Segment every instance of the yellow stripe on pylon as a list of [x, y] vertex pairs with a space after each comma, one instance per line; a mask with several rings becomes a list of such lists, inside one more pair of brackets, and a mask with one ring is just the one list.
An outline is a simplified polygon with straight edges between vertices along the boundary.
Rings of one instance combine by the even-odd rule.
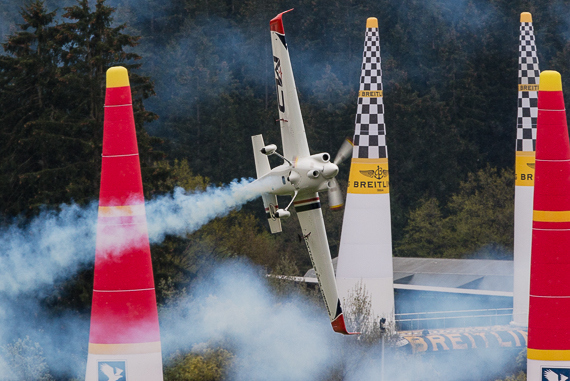
[[554, 361], [570, 361], [570, 350], [547, 350], [533, 349], [527, 348], [527, 358], [531, 360]]
[[140, 343], [118, 344], [99, 344], [89, 343], [88, 352], [89, 354], [108, 355], [117, 355], [136, 354], [157, 353], [161, 352], [161, 342], [148, 342], [146, 343]]
[[143, 203], [139, 205], [115, 206], [99, 206], [98, 212], [100, 217], [123, 217], [134, 216], [145, 215], [145, 208]]
[[570, 222], [570, 211], [547, 211], [533, 210], [533, 221], [542, 222]]

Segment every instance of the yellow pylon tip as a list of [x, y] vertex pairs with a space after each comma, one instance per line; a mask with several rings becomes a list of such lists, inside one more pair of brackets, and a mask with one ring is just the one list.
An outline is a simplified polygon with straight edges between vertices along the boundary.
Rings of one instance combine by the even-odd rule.
[[522, 12], [520, 16], [520, 22], [527, 22], [532, 23], [532, 17], [531, 13], [527, 12]]
[[128, 72], [126, 68], [121, 66], [116, 66], [108, 69], [106, 74], [106, 87], [108, 88], [121, 87], [130, 86], [128, 75]]
[[561, 76], [559, 72], [550, 70], [546, 70], [540, 73], [539, 86], [539, 91], [562, 91], [562, 87]]
[[367, 19], [366, 28], [378, 28], [378, 22], [377, 18], [373, 17], [371, 17]]

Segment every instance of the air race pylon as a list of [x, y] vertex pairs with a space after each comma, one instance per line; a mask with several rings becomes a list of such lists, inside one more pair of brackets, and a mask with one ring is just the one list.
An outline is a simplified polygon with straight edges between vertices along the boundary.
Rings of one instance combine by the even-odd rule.
[[388, 162], [384, 113], [379, 31], [377, 18], [369, 18], [367, 22], [355, 128], [353, 155], [351, 164], [336, 276], [340, 298], [349, 302], [349, 294], [355, 295], [357, 288], [364, 287], [370, 299], [373, 316], [386, 318], [389, 323], [393, 321], [394, 307], [392, 247]]
[[570, 376], [570, 282], [567, 277], [570, 272], [570, 146], [560, 73], [553, 71], [545, 71], [540, 74], [538, 101], [538, 110], [533, 222], [532, 229], [532, 243], [527, 363], [527, 376], [529, 381], [555, 380], [567, 380]]
[[161, 348], [157, 309], [145, 211], [143, 191], [130, 88], [127, 70], [123, 67], [114, 67], [107, 70], [101, 182], [99, 203], [94, 282], [86, 381], [114, 380], [127, 381], [163, 381]]
[[515, 187], [514, 234], [514, 286], [513, 309], [513, 324], [524, 327], [528, 326], [529, 292], [533, 200], [536, 134], [538, 85], [540, 75], [531, 14], [527, 12], [522, 12], [520, 18], [519, 59], [518, 82], [518, 104], [515, 170], [516, 174]]

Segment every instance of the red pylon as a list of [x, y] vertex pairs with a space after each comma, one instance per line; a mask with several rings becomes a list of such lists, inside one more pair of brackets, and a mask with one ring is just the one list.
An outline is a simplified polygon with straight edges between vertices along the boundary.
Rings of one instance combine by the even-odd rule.
[[86, 380], [99, 380], [102, 370], [123, 376], [122, 380], [162, 380], [162, 367], [160, 337], [157, 308], [146, 220], [143, 191], [130, 87], [127, 70], [123, 67], [112, 67], [107, 72], [101, 182], [99, 205], [93, 296], [89, 345], [89, 353]]
[[538, 109], [535, 178], [531, 266], [528, 343], [528, 380], [542, 380], [545, 372], [566, 376], [570, 362], [570, 283], [567, 275], [570, 271], [570, 144], [560, 74], [554, 71], [545, 71], [540, 74], [538, 100]]

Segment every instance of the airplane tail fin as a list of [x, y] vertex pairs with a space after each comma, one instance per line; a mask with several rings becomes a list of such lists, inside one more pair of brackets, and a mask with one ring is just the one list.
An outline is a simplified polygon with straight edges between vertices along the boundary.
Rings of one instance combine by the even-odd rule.
[[[270, 172], [271, 168], [269, 162], [268, 157], [261, 152], [261, 149], [265, 146], [262, 135], [258, 135], [252, 136], [252, 140], [254, 155], [257, 177], [258, 179]], [[271, 233], [278, 233], [282, 231], [281, 220], [275, 217], [274, 213], [278, 208], [277, 196], [267, 193], [261, 195], [270, 227]]]

